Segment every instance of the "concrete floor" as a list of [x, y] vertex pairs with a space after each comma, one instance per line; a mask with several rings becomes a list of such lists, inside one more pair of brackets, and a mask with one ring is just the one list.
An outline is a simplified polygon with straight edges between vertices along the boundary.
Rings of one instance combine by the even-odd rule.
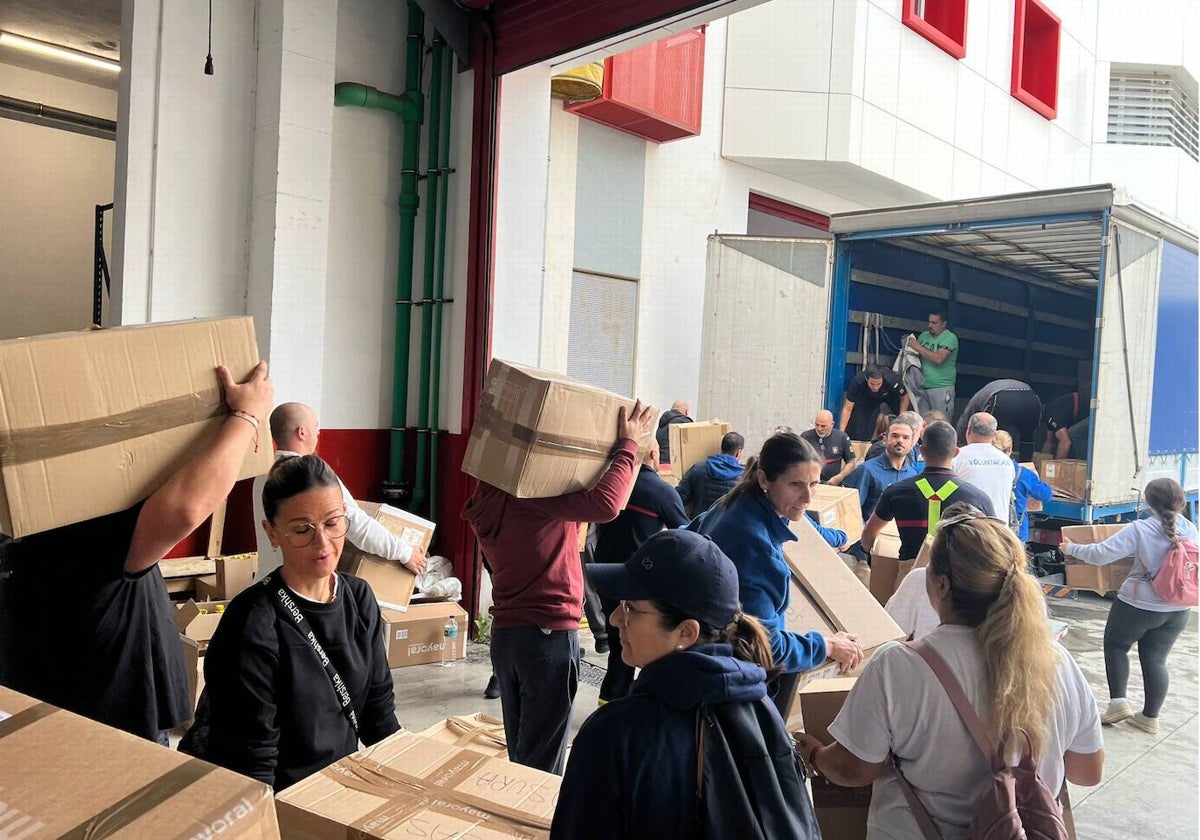
[[[1160, 716], [1160, 734], [1152, 737], [1124, 724], [1104, 729], [1106, 760], [1103, 782], [1095, 788], [1070, 787], [1079, 840], [1181, 840], [1198, 837], [1198, 746], [1200, 742], [1200, 689], [1197, 617], [1194, 610], [1191, 621], [1170, 656], [1172, 683], [1168, 701]], [[416, 666], [393, 671], [399, 721], [417, 732], [451, 715], [484, 711], [500, 717], [500, 702], [481, 696], [491, 671], [487, 646], [470, 644], [467, 659], [451, 669], [436, 665]], [[1064, 641], [1084, 671], [1102, 707], [1108, 700], [1101, 643], [1110, 602], [1085, 592], [1073, 598], [1052, 600], [1051, 615], [1069, 623], [1070, 629]], [[574, 730], [597, 708], [598, 689], [581, 681], [576, 703]], [[1142, 678], [1133, 652], [1128, 696], [1136, 708], [1142, 697]], [[587, 662], [603, 667], [608, 657], [594, 654], [591, 635], [586, 630], [580, 633]], [[585, 666], [585, 674], [597, 672]]]

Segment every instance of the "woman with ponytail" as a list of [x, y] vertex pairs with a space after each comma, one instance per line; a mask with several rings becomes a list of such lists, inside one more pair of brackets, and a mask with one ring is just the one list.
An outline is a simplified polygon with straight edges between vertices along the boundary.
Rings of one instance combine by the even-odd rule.
[[[1131, 726], [1150, 734], [1158, 732], [1158, 716], [1167, 694], [1169, 677], [1166, 660], [1175, 642], [1187, 623], [1190, 612], [1188, 607], [1163, 603], [1150, 583], [1161, 568], [1167, 553], [1182, 539], [1196, 542], [1197, 526], [1179, 515], [1185, 507], [1185, 496], [1180, 483], [1167, 477], [1149, 481], [1143, 493], [1152, 516], [1129, 524], [1104, 542], [1086, 545], [1064, 542], [1062, 550], [1065, 555], [1091, 565], [1102, 566], [1132, 556], [1135, 561], [1111, 608], [1105, 630], [1103, 644], [1110, 703], [1101, 720], [1106, 726], [1128, 721]], [[1129, 668], [1129, 650], [1136, 641], [1143, 678], [1145, 696], [1142, 711], [1136, 715], [1126, 697]]]
[[740, 610], [736, 569], [717, 545], [707, 538], [684, 530], [666, 530], [651, 537], [623, 564], [591, 564], [584, 570], [603, 598], [619, 602], [609, 621], [620, 629], [624, 663], [641, 670], [627, 697], [605, 704], [585, 722], [575, 739], [565, 771], [551, 831], [551, 838], [603, 837], [609, 840], [640, 837], [670, 838], [723, 837], [820, 840], [801, 769], [781, 717], [767, 698], [766, 683], [774, 669], [768, 636], [760, 624]]
[[[1050, 791], [1059, 791], [1065, 779], [1079, 786], [1099, 784], [1104, 753], [1095, 699], [1080, 669], [1064, 648], [1050, 639], [1039, 585], [1025, 570], [1025, 549], [1006, 525], [960, 503], [946, 510], [932, 546], [925, 586], [942, 623], [924, 639], [946, 662], [977, 714], [987, 723], [993, 743], [1017, 728], [1027, 733], [1040, 777]], [[903, 643], [887, 643], [872, 657], [828, 732], [837, 740], [827, 746], [808, 735], [797, 734], [797, 749], [811, 772], [845, 787], [873, 784], [867, 835], [870, 840], [921, 840], [926, 837], [911, 814], [896, 767], [911, 784], [945, 840], [965, 837], [980, 797], [992, 785], [990, 761], [981, 754], [936, 675], [917, 652]]]

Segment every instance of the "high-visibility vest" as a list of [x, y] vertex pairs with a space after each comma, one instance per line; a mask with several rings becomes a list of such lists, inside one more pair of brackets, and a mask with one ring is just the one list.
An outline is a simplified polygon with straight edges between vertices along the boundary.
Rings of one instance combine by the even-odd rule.
[[916, 480], [916, 485], [928, 503], [927, 532], [930, 536], [935, 534], [940, 520], [942, 504], [959, 488], [952, 480], [947, 480], [936, 492], [925, 476]]

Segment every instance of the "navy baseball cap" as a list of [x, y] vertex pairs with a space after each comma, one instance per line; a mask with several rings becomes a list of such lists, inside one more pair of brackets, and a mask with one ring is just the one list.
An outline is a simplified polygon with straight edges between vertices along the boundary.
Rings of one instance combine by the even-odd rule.
[[600, 595], [611, 600], [651, 600], [663, 603], [711, 628], [724, 629], [740, 609], [739, 586], [736, 568], [720, 548], [707, 537], [690, 531], [673, 529], [659, 532], [643, 543], [625, 563], [592, 563], [585, 566], [586, 573]]

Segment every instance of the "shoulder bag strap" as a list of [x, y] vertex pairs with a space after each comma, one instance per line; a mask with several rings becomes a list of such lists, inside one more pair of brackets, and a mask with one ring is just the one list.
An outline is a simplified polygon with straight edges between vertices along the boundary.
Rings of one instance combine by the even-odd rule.
[[359, 731], [357, 718], [347, 686], [336, 670], [295, 600], [288, 592], [278, 576], [272, 574], [263, 579], [262, 584], [272, 591], [271, 599], [277, 609], [309, 644], [323, 666], [332, 686], [340, 706], [356, 735]]
[[695, 810], [693, 837], [699, 839], [704, 837], [705, 833], [703, 781], [706, 759], [706, 709], [702, 703], [697, 708], [696, 721], [697, 758], [696, 763]]

